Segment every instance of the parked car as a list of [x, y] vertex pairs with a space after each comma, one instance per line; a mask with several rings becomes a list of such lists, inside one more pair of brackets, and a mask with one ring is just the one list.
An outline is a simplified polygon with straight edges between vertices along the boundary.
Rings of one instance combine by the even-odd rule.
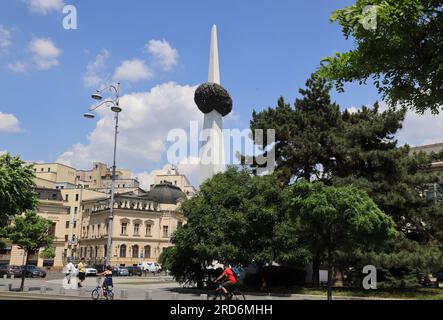
[[143, 271], [147, 271], [153, 273], [160, 273], [162, 269], [160, 265], [158, 263], [154, 262], [141, 262], [143, 263], [139, 263], [138, 265]]
[[91, 266], [87, 266], [85, 269], [85, 276], [97, 276], [97, 269], [96, 269]]
[[97, 271], [97, 273], [103, 273], [105, 271], [106, 267], [106, 265], [104, 264], [95, 264], [94, 267]]
[[129, 271], [126, 267], [124, 268], [120, 268], [119, 271], [119, 276], [129, 276]]
[[142, 269], [140, 267], [136, 266], [130, 266], [125, 268], [128, 269], [129, 275], [130, 276], [142, 276]]
[[33, 265], [25, 265], [27, 266], [22, 266], [20, 267], [20, 271], [24, 269], [25, 271], [25, 277], [29, 277], [33, 278], [36, 277], [45, 278], [47, 274], [45, 273], [47, 272]]
[[5, 274], [7, 277], [11, 277], [11, 275], [14, 275], [14, 277], [18, 277], [21, 276], [21, 269], [17, 266], [4, 265], [0, 265], [0, 277], [4, 278], [3, 277]]
[[127, 268], [123, 267], [113, 267], [113, 276], [129, 276], [129, 270]]

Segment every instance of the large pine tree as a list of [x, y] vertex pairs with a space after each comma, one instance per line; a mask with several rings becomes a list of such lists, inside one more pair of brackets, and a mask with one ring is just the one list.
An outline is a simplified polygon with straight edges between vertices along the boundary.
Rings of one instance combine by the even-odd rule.
[[[405, 110], [388, 110], [381, 113], [377, 104], [372, 108], [364, 107], [356, 113], [340, 111], [339, 106], [332, 102], [329, 94], [331, 87], [322, 79], [313, 76], [307, 81], [306, 89], [299, 90], [303, 98], [297, 99], [293, 108], [280, 97], [277, 108], [270, 108], [261, 112], [254, 112], [251, 121], [251, 129], [276, 129], [276, 137], [275, 151], [276, 157], [276, 173], [282, 183], [290, 184], [299, 179], [310, 181], [320, 180], [327, 184], [341, 187], [351, 185], [367, 192], [381, 210], [393, 218], [399, 231], [403, 233], [405, 241], [411, 241], [424, 246], [434, 241], [440, 241], [443, 211], [440, 203], [430, 200], [423, 196], [430, 185], [438, 179], [436, 174], [429, 172], [430, 164], [438, 155], [411, 154], [409, 146], [399, 147], [394, 135], [402, 128], [405, 115]], [[318, 284], [318, 270], [324, 252], [313, 252], [314, 285]], [[397, 251], [390, 249], [390, 253], [402, 251], [405, 247], [399, 247]], [[350, 263], [349, 259], [345, 257], [343, 263]]]

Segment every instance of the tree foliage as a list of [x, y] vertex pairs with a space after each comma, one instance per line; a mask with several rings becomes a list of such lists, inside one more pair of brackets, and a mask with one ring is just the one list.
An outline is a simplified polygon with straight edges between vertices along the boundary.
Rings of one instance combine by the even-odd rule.
[[397, 236], [394, 221], [379, 209], [366, 193], [352, 187], [345, 187], [339, 188], [330, 186], [326, 186], [321, 183], [309, 183], [304, 182], [296, 184], [290, 188], [292, 217], [297, 223], [297, 234], [300, 238], [301, 244], [307, 247], [312, 252], [320, 252], [321, 256], [327, 261], [329, 270], [328, 275], [328, 299], [332, 298], [331, 292], [333, 283], [333, 269], [337, 261], [337, 252], [350, 252], [360, 249], [370, 250], [388, 240]]
[[7, 153], [0, 156], [0, 227], [7, 225], [10, 222], [11, 218], [28, 210], [35, 210], [38, 203], [36, 196], [33, 190], [34, 183], [33, 180], [34, 176], [32, 166], [26, 164], [18, 157], [12, 157]]
[[[443, 7], [441, 1], [431, 0], [357, 0], [354, 4], [336, 11], [331, 15], [331, 21], [336, 22], [340, 25], [345, 37], [354, 39], [355, 48], [345, 53], [338, 53], [334, 56], [325, 58], [319, 72], [320, 76], [333, 80], [342, 91], [345, 82], [358, 81], [365, 84], [368, 79], [372, 79], [379, 91], [394, 105], [399, 103], [406, 107], [414, 109], [421, 113], [428, 109], [435, 113], [438, 112], [443, 101]], [[370, 15], [375, 15], [376, 23], [373, 28], [365, 23], [370, 19]]]
[[285, 259], [293, 261], [303, 259], [303, 253], [297, 253], [297, 247], [293, 245], [291, 254], [283, 254], [277, 244], [283, 241], [278, 235], [284, 224], [285, 215], [281, 208], [283, 204], [282, 190], [274, 176], [252, 177], [248, 171], [231, 168], [224, 173], [218, 174], [204, 183], [197, 195], [182, 204], [182, 209], [188, 220], [186, 225], [173, 234], [172, 242], [175, 246], [170, 253], [173, 257], [173, 263], [168, 263], [172, 273], [178, 281], [183, 282], [190, 280], [202, 284], [202, 280], [207, 276], [207, 268], [212, 266], [214, 261], [246, 266], [253, 263], [260, 268], [280, 259]]
[[[11, 240], [13, 244], [17, 245], [19, 248], [24, 250], [26, 254], [26, 261], [25, 265], [27, 265], [29, 260], [29, 254], [34, 253], [41, 249], [46, 249], [52, 245], [54, 237], [48, 233], [53, 222], [39, 216], [35, 211], [27, 211], [24, 215], [18, 216], [13, 220], [12, 224], [2, 229], [1, 232], [2, 237]], [[21, 287], [23, 291], [25, 273], [23, 272]]]

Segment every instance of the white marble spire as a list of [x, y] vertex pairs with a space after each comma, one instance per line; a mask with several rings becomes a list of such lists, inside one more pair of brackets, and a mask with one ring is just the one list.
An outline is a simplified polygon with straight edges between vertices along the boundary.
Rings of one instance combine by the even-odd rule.
[[220, 80], [219, 59], [218, 50], [218, 46], [217, 29], [216, 25], [213, 25], [211, 31], [211, 36], [210, 57], [209, 74], [208, 78], [208, 82], [212, 83], [221, 84]]
[[[216, 109], [204, 115], [204, 119], [202, 137], [204, 141], [200, 154], [200, 182], [203, 182], [218, 173], [226, 171], [223, 130], [223, 117]], [[220, 75], [219, 64], [217, 30], [216, 25], [213, 25], [211, 31], [211, 36], [210, 57], [208, 82], [213, 83], [220, 84]]]

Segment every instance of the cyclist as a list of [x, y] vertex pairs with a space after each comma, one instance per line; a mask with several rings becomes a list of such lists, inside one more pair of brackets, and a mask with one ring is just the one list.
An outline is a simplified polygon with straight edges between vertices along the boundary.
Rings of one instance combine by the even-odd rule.
[[234, 285], [237, 284], [237, 280], [231, 267], [231, 265], [227, 265], [229, 266], [225, 266], [225, 268], [223, 272], [215, 281], [215, 282], [219, 282], [220, 280], [225, 279], [225, 280], [217, 290], [222, 290], [227, 297], [228, 293], [228, 290], [231, 290]]
[[104, 297], [103, 296], [104, 289], [109, 289], [109, 287], [113, 287], [112, 272], [112, 267], [108, 265], [104, 271], [104, 272], [98, 274], [98, 276], [104, 276], [105, 278], [100, 289], [100, 297]]

